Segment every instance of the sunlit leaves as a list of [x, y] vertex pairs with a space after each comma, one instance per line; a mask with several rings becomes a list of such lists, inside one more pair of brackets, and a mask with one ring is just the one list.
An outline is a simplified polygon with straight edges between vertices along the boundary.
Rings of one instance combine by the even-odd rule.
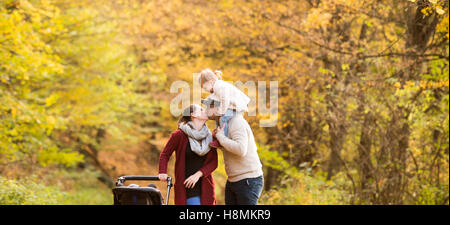
[[[111, 137], [126, 138], [126, 134], [117, 129], [117, 123], [129, 128], [129, 119], [136, 109], [131, 110], [130, 105], [138, 105], [135, 107], [149, 108], [149, 104], [142, 100], [144, 96], [134, 93], [136, 86], [132, 80], [144, 71], [128, 69], [136, 66], [134, 58], [128, 55], [127, 47], [117, 41], [120, 33], [115, 20], [109, 21], [99, 16], [101, 10], [108, 10], [108, 7], [100, 7], [94, 3], [66, 1], [51, 2], [44, 0], [37, 1], [8, 1], [0, 4], [0, 90], [0, 157], [1, 163], [13, 162], [36, 163], [45, 166], [56, 164], [72, 166], [84, 159], [79, 153], [79, 146], [97, 143], [96, 138], [85, 134], [98, 128], [111, 129]], [[70, 134], [66, 139], [81, 140], [81, 143], [61, 141], [62, 134]], [[78, 7], [81, 3], [84, 7]]]
[[[314, 162], [317, 171], [326, 171], [325, 162], [333, 145], [332, 138], [342, 140], [342, 159], [347, 167], [342, 173], [352, 176], [359, 171], [358, 157], [366, 115], [370, 115], [370, 161], [376, 166], [383, 164], [382, 156], [391, 157], [385, 151], [400, 141], [404, 134], [392, 135], [388, 133], [402, 124], [411, 128], [408, 134], [407, 164], [409, 191], [423, 184], [428, 172], [447, 171], [434, 176], [442, 183], [448, 183], [448, 165], [438, 153], [443, 166], [432, 161], [431, 154], [447, 147], [448, 127], [443, 126], [448, 119], [448, 2], [441, 0], [381, 0], [262, 1], [258, 0], [242, 1], [221, 0], [209, 1], [170, 1], [164, 0], [142, 1], [125, 0], [117, 1], [60, 0], [56, 1], [37, 0], [33, 1], [1, 1], [0, 7], [0, 163], [17, 162], [25, 159], [43, 166], [58, 164], [71, 166], [83, 159], [75, 153], [91, 149], [102, 151], [102, 131], [107, 132], [118, 144], [127, 145], [134, 135], [143, 136], [151, 133], [162, 137], [176, 128], [176, 119], [170, 113], [169, 103], [172, 97], [169, 91], [171, 83], [178, 80], [192, 82], [192, 74], [207, 67], [223, 70], [225, 80], [242, 81], [279, 81], [279, 123], [273, 128], [260, 128], [257, 124], [259, 117], [247, 117], [261, 146], [261, 158], [266, 167], [295, 178], [297, 169], [305, 169], [308, 162]], [[408, 42], [415, 20], [426, 17], [432, 26], [426, 47], [410, 47]], [[382, 168], [374, 168], [380, 178], [370, 177], [368, 184], [375, 196], [388, 183]], [[419, 189], [427, 199], [434, 195], [436, 187], [432, 185]], [[426, 199], [416, 198], [407, 203], [430, 202]], [[424, 25], [419, 24], [416, 37], [421, 37]], [[345, 132], [334, 133], [341, 126]], [[280, 198], [275, 191], [274, 198]], [[352, 183], [345, 187], [351, 189]]]

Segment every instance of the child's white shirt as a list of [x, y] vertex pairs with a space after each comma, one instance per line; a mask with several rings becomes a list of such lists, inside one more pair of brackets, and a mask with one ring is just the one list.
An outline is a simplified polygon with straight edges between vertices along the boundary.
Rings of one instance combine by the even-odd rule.
[[234, 109], [239, 112], [246, 111], [248, 112], [248, 108], [247, 106], [251, 99], [236, 87], [229, 83], [222, 80], [217, 80], [213, 86], [213, 91], [216, 96], [219, 100], [220, 104], [218, 112], [221, 114], [224, 114], [228, 108]]

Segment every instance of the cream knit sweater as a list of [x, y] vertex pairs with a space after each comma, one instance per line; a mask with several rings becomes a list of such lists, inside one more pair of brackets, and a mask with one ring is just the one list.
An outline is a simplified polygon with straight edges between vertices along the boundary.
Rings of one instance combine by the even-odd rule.
[[243, 118], [242, 113], [238, 113], [227, 123], [229, 124], [228, 131], [228, 137], [225, 136], [223, 132], [217, 132], [216, 137], [222, 146], [224, 147], [223, 154], [226, 172], [228, 176], [228, 181], [235, 182], [247, 178], [254, 178], [263, 175], [262, 166], [257, 152], [257, 148], [252, 131], [247, 121]]

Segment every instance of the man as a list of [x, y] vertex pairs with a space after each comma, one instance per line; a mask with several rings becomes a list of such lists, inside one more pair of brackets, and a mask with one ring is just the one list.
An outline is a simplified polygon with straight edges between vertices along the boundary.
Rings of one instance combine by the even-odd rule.
[[[215, 129], [213, 133], [222, 146], [225, 168], [228, 177], [225, 189], [225, 201], [226, 205], [256, 205], [260, 196], [264, 184], [262, 166], [257, 152], [257, 148], [252, 131], [248, 123], [240, 112], [236, 112], [235, 116], [228, 121], [228, 137], [223, 134], [224, 126]], [[220, 103], [216, 97], [212, 93], [208, 98], [201, 101], [208, 107], [206, 111], [209, 118], [215, 120], [217, 125], [221, 115], [217, 115], [217, 110]]]

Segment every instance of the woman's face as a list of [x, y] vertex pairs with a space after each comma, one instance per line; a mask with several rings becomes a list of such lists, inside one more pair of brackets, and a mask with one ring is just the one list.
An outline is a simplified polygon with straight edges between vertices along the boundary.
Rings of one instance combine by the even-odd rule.
[[204, 109], [200, 106], [196, 106], [194, 111], [191, 115], [192, 118], [195, 118], [200, 120], [204, 120], [204, 121], [208, 120], [208, 117], [205, 109]]

